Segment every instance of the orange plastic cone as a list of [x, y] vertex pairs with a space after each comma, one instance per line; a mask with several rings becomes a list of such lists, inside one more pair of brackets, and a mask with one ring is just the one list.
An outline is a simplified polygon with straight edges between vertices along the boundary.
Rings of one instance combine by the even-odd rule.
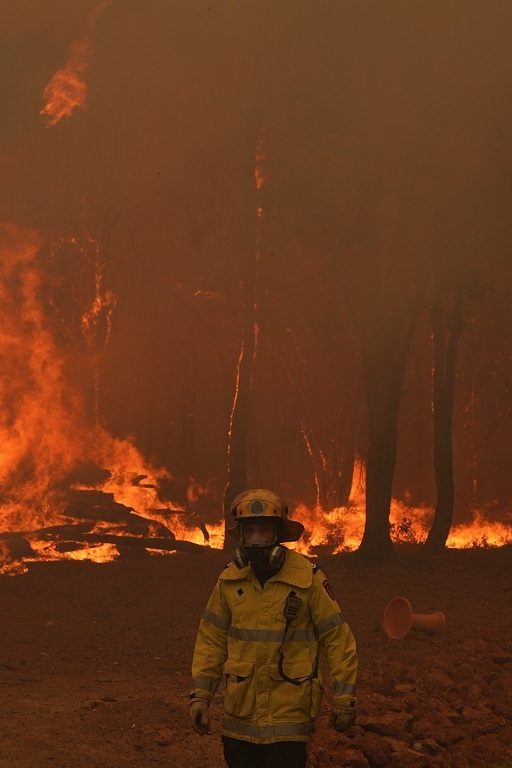
[[413, 613], [412, 605], [407, 598], [398, 596], [391, 600], [386, 606], [383, 617], [383, 627], [386, 634], [390, 639], [403, 639], [410, 630], [414, 629], [434, 634], [438, 634], [444, 631], [446, 623], [445, 615], [439, 611], [427, 614], [417, 614]]

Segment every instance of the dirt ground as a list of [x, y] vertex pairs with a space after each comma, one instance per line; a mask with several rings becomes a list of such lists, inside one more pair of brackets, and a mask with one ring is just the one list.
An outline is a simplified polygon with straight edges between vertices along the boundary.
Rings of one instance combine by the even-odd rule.
[[[0, 577], [0, 768], [141, 768], [153, 765], [183, 768], [220, 768], [224, 765], [220, 747], [220, 692], [213, 707], [213, 734], [207, 738], [195, 735], [188, 726], [189, 666], [198, 619], [226, 555], [220, 552], [208, 551], [109, 563], [63, 562], [30, 564], [28, 575]], [[358, 566], [345, 557], [319, 558], [358, 641], [360, 658], [359, 721], [347, 735], [339, 735], [327, 726], [329, 699], [328, 692], [311, 746], [311, 768], [333, 765], [360, 768], [379, 766], [452, 766], [456, 768], [512, 766], [512, 546], [498, 550], [451, 551], [424, 562], [409, 555], [392, 564], [377, 568]], [[387, 640], [380, 626], [383, 609], [389, 599], [400, 594], [408, 596], [417, 612], [443, 610], [447, 618], [446, 633], [433, 637], [413, 630], [403, 641]]]

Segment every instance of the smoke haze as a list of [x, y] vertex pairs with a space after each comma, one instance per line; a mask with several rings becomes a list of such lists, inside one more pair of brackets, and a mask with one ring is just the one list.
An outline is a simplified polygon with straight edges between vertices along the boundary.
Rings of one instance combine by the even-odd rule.
[[[219, 500], [226, 481], [227, 430], [239, 350], [245, 263], [257, 249], [259, 204], [262, 208], [256, 300], [260, 342], [256, 352], [248, 471], [254, 484], [279, 488], [295, 502], [315, 503], [317, 490], [308, 439], [326, 473], [333, 475], [347, 445], [365, 453], [361, 374], [365, 352], [402, 315], [420, 287], [425, 288], [424, 308], [408, 361], [401, 419], [395, 493], [432, 504], [434, 493], [431, 454], [431, 349], [428, 298], [432, 269], [459, 283], [476, 274], [482, 295], [468, 310], [458, 364], [455, 423], [455, 461], [459, 519], [472, 504], [510, 505], [512, 494], [509, 471], [512, 403], [511, 225], [512, 132], [511, 73], [512, 5], [498, 1], [382, 2], [186, 0], [113, 0], [108, 4], [80, 1], [1, 0], [0, 219], [37, 235], [41, 242], [47, 322], [68, 364], [70, 381], [83, 395], [91, 425], [97, 419], [116, 437], [132, 436], [144, 456], [169, 470], [181, 495], [190, 477], [211, 485]], [[68, 60], [72, 45], [88, 36], [87, 102], [52, 126], [42, 118], [45, 87]], [[260, 136], [265, 184], [257, 192], [254, 173]], [[81, 317], [96, 299], [94, 321], [84, 336]]]

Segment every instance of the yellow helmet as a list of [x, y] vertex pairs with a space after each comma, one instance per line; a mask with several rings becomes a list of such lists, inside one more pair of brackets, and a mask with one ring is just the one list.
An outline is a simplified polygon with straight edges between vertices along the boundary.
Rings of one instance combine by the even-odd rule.
[[304, 527], [299, 521], [293, 521], [288, 518], [288, 509], [277, 493], [267, 489], [249, 489], [237, 495], [231, 505], [230, 519], [228, 525], [228, 532], [238, 538], [238, 523], [247, 519], [269, 518], [282, 520], [279, 535], [279, 541], [297, 541], [304, 531]]

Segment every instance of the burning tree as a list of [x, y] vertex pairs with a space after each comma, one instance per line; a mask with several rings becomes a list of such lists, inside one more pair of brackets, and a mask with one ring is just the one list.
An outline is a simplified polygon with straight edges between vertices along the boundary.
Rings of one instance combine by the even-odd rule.
[[396, 459], [398, 424], [406, 360], [422, 306], [422, 292], [419, 290], [398, 308], [383, 310], [391, 315], [383, 323], [384, 328], [378, 333], [375, 326], [365, 328], [363, 339], [363, 363], [367, 426], [367, 446], [366, 519], [363, 537], [358, 552], [361, 557], [372, 562], [378, 562], [394, 554], [394, 549], [390, 538], [389, 517]]
[[490, 264], [488, 259], [466, 257], [450, 264], [440, 263], [432, 287], [432, 307], [431, 312], [432, 326], [433, 364], [432, 374], [433, 450], [436, 490], [436, 503], [433, 523], [424, 546], [425, 552], [437, 552], [443, 549], [453, 524], [455, 493], [453, 456], [453, 422], [457, 352], [462, 332], [471, 325], [478, 307], [485, 295], [491, 296], [492, 272], [495, 280], [501, 270], [495, 271], [500, 263]]
[[263, 213], [260, 197], [260, 192], [265, 182], [263, 167], [263, 131], [261, 131], [256, 147], [254, 171], [256, 219], [254, 251], [249, 244], [244, 261], [241, 281], [243, 290], [240, 351], [237, 363], [233, 402], [229, 420], [227, 454], [227, 463], [228, 477], [224, 492], [224, 517], [226, 525], [225, 547], [229, 546], [227, 528], [230, 505], [234, 497], [247, 487], [248, 475], [247, 461], [254, 365], [257, 347], [259, 329], [257, 322], [257, 287], [258, 265], [260, 254], [260, 229]]

